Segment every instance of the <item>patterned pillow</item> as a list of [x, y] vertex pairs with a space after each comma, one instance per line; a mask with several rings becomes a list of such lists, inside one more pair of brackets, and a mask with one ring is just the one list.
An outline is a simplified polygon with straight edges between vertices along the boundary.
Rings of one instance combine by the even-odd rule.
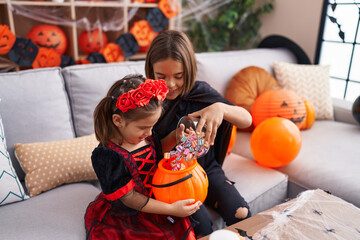
[[313, 103], [315, 110], [315, 115], [316, 119], [328, 120], [332, 120], [334, 118], [332, 102], [330, 92], [329, 70], [329, 66], [311, 65], [302, 65], [289, 63], [279, 62], [274, 62], [274, 71], [278, 82], [281, 87], [291, 90], [297, 93], [302, 99], [311, 101]]
[[18, 178], [14, 169], [6, 146], [6, 142], [3, 125], [2, 120], [0, 115], [0, 205], [4, 205], [8, 203], [20, 201], [29, 198], [25, 193], [23, 188]]
[[25, 173], [25, 180], [26, 186], [29, 191], [31, 198], [39, 194], [64, 184], [90, 180], [96, 180], [97, 178], [92, 166], [91, 159], [91, 154], [93, 150], [98, 144], [94, 134], [91, 135], [85, 136], [68, 140], [48, 142], [43, 142], [22, 144], [16, 143], [15, 146], [15, 154], [21, 166]]

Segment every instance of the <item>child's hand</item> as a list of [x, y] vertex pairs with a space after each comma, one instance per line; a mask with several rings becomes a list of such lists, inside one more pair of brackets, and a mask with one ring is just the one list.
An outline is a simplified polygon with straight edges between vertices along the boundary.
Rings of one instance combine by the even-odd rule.
[[171, 205], [172, 210], [171, 213], [173, 216], [182, 217], [186, 217], [191, 215], [195, 213], [199, 209], [202, 204], [200, 201], [193, 203], [196, 201], [193, 199], [187, 199], [185, 200], [180, 200], [173, 203]]
[[185, 133], [185, 126], [184, 124], [180, 124], [179, 128], [178, 128], [174, 131], [176, 131], [175, 135], [176, 133], [176, 137], [177, 139], [176, 138], [177, 143], [179, 143], [181, 138], [184, 136], [186, 136]]

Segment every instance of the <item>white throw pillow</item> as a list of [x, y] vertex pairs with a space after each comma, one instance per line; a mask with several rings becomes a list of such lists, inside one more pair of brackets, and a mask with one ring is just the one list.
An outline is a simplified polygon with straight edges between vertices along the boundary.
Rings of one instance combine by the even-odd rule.
[[8, 203], [20, 201], [28, 198], [28, 196], [26, 195], [18, 177], [17, 176], [12, 164], [6, 145], [6, 141], [2, 121], [1, 114], [0, 117], [0, 205], [8, 204]]
[[307, 100], [311, 102], [314, 106], [315, 110], [315, 118], [321, 120], [331, 120], [334, 118], [332, 102], [330, 92], [330, 85], [329, 66], [313, 65], [304, 65], [281, 62], [274, 62], [274, 71], [278, 82], [281, 87], [291, 90], [297, 93], [303, 100]]

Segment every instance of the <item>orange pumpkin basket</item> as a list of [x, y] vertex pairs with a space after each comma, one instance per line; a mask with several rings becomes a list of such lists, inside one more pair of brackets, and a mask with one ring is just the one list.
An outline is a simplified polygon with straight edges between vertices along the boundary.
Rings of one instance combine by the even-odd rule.
[[152, 182], [152, 188], [156, 199], [163, 202], [170, 203], [170, 204], [179, 200], [191, 199], [195, 199], [195, 202], [199, 201], [203, 202], [206, 198], [208, 191], [208, 179], [206, 174], [204, 170], [197, 161], [196, 158], [191, 161], [186, 161], [183, 159], [177, 162], [185, 165], [185, 169], [177, 171], [173, 171], [167, 169], [171, 161], [175, 160], [175, 158], [168, 159], [163, 159], [159, 162], [158, 167], [154, 174]]

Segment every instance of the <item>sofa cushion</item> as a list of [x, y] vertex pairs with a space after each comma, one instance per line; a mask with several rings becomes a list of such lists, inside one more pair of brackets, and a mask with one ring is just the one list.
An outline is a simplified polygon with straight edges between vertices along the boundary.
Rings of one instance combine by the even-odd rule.
[[71, 107], [73, 115], [73, 119], [76, 136], [82, 136], [94, 133], [93, 118], [93, 112], [96, 106], [99, 102], [106, 94], [111, 85], [118, 80], [129, 74], [144, 74], [144, 68], [145, 64], [143, 60], [136, 62], [125, 62], [106, 64], [77, 65], [64, 68], [62, 72], [65, 79], [67, 89], [71, 103]]
[[33, 197], [39, 194], [64, 184], [83, 181], [96, 180], [97, 178], [92, 166], [91, 159], [91, 154], [93, 150], [99, 143], [95, 138], [95, 134], [90, 135], [68, 140], [45, 142], [29, 143], [25, 144], [15, 143], [15, 154], [21, 165], [26, 175], [25, 178], [26, 186], [31, 197]]
[[6, 145], [6, 140], [4, 130], [2, 123], [1, 114], [0, 117], [0, 205], [4, 205], [13, 202], [21, 201], [29, 197], [26, 195], [18, 177], [13, 167]]
[[295, 64], [283, 62], [274, 62], [274, 69], [277, 81], [281, 87], [291, 90], [297, 93], [301, 98], [305, 100], [309, 100], [314, 105], [315, 111], [315, 118], [322, 120], [333, 120], [333, 107], [331, 99], [330, 88], [330, 79], [329, 72], [330, 66], [312, 65], [307, 65]]
[[[360, 185], [356, 183], [360, 182], [360, 165], [359, 163], [360, 149], [357, 144], [360, 142], [360, 129], [358, 125], [349, 124], [345, 123], [328, 120], [316, 120], [312, 128], [301, 132], [302, 136], [302, 147], [297, 157], [287, 165], [276, 169], [288, 175], [290, 183], [290, 197], [294, 197], [302, 190], [319, 188], [328, 191], [337, 196], [360, 207]], [[250, 143], [251, 134], [238, 131], [237, 136], [232, 152], [239, 154], [248, 158], [254, 160], [251, 152]]]
[[32, 70], [26, 70], [18, 72], [0, 74], [0, 95], [1, 97], [0, 110], [7, 138], [7, 146], [15, 169], [20, 179], [24, 180], [24, 174], [15, 158], [13, 144], [16, 142], [29, 143], [27, 142], [49, 141], [71, 139], [74, 135], [68, 98], [65, 89], [63, 79], [60, 72], [60, 68], [43, 68]]
[[[223, 169], [229, 180], [235, 182], [235, 187], [248, 203], [251, 211], [253, 215], [272, 207], [283, 202], [287, 196], [287, 185], [288, 181], [286, 175], [273, 169], [262, 167], [252, 161], [234, 153], [230, 153], [226, 157], [223, 164]], [[213, 229], [219, 229], [225, 227], [223, 219], [218, 217], [218, 215], [213, 211], [211, 211], [214, 223]]]
[[89, 183], [76, 183], [65, 185], [24, 201], [6, 205], [1, 207], [1, 213], [0, 224], [1, 228], [0, 235], [0, 239], [13, 240], [25, 239], [30, 240], [74, 240], [85, 239], [86, 235], [84, 223], [84, 214], [89, 203], [94, 200], [96, 196], [100, 193], [100, 189]]
[[[274, 89], [279, 87], [277, 82], [275, 78], [270, 74], [262, 68], [254, 66], [250, 66], [242, 69], [235, 74], [230, 81], [226, 89], [225, 98], [236, 105], [245, 108], [250, 114], [254, 102], [257, 97], [262, 93], [267, 90]], [[254, 127], [253, 124], [252, 126], [245, 129], [239, 129], [241, 130], [253, 131]]]
[[296, 58], [290, 50], [278, 48], [280, 49], [253, 49], [238, 51], [216, 52], [209, 52], [196, 54], [198, 69], [197, 76], [197, 80], [206, 81], [215, 89], [225, 97], [225, 94], [227, 85], [231, 79], [239, 70], [249, 66], [256, 66], [262, 68], [269, 73], [274, 76], [273, 67], [273, 61], [296, 63]]

